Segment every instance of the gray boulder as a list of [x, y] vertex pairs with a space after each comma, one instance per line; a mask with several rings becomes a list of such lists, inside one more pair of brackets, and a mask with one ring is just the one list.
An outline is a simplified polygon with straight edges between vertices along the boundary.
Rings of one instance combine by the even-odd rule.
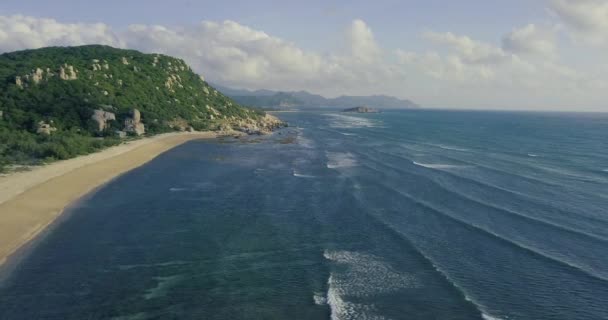
[[107, 121], [116, 120], [116, 117], [114, 113], [113, 113], [97, 109], [99, 110], [94, 110], [94, 112], [91, 118], [97, 123], [97, 131], [101, 132], [107, 128]]

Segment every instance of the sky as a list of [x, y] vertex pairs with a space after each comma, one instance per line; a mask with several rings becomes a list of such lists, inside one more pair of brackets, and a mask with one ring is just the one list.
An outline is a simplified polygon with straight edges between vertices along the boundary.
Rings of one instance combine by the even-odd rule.
[[327, 96], [384, 94], [410, 99], [425, 107], [447, 108], [594, 111], [608, 111], [608, 20], [608, 0], [460, 0], [292, 1], [288, 0], [276, 1], [114, 0], [96, 1], [74, 0], [1, 0], [0, 5], [0, 52], [62, 45], [102, 44], [154, 53], [164, 53], [182, 58], [210, 82], [237, 88], [285, 90], [306, 90]]

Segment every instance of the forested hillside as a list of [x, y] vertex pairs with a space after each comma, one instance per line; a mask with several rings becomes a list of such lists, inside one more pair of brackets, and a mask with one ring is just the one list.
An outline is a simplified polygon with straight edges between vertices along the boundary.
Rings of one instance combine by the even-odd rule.
[[144, 54], [138, 51], [117, 49], [105, 46], [94, 45], [77, 47], [55, 47], [0, 54], [0, 164], [38, 162], [45, 159], [63, 159], [90, 152], [117, 143], [126, 135], [152, 134], [174, 130], [216, 130], [223, 127], [236, 127], [254, 126], [265, 116], [262, 112], [242, 107], [209, 85], [202, 76], [197, 75], [183, 60], [159, 54]]

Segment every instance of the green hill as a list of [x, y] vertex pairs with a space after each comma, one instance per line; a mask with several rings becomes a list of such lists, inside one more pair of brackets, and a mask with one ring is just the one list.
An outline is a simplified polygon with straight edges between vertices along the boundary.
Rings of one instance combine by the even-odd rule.
[[252, 109], [244, 108], [209, 85], [202, 76], [197, 75], [183, 60], [160, 54], [144, 54], [138, 51], [117, 49], [105, 46], [92, 45], [77, 47], [55, 47], [0, 54], [0, 164], [40, 162], [45, 159], [63, 159], [90, 152], [120, 142], [119, 136], [143, 134], [152, 134], [176, 130], [216, 130], [229, 127], [238, 128], [264, 126], [264, 113]]

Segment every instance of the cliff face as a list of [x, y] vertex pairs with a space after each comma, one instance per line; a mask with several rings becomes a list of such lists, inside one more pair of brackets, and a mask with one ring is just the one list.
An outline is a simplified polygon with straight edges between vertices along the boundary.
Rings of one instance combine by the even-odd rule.
[[35, 132], [37, 122], [52, 123], [56, 133], [73, 130], [84, 133], [109, 135], [120, 131], [141, 134], [145, 131], [152, 133], [178, 129], [173, 124], [180, 123], [184, 127], [201, 130], [214, 130], [224, 126], [240, 128], [242, 123], [251, 123], [263, 128], [266, 122], [264, 113], [241, 106], [209, 85], [202, 76], [195, 73], [183, 60], [159, 54], [145, 54], [135, 51], [117, 49], [105, 46], [84, 46], [80, 47], [55, 47], [9, 53], [0, 55], [0, 110], [3, 114], [3, 124], [11, 129]]

